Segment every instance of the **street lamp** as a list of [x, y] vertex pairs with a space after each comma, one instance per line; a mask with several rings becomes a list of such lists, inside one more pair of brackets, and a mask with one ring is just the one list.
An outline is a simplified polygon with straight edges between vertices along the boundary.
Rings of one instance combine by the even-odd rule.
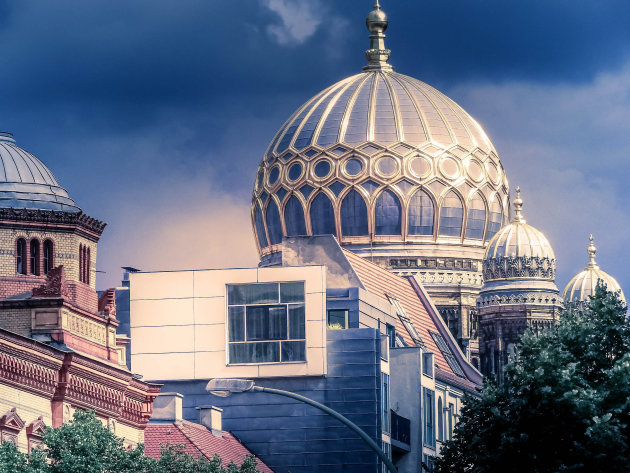
[[322, 404], [311, 399], [292, 392], [267, 387], [257, 386], [253, 380], [233, 379], [211, 379], [206, 386], [206, 390], [215, 396], [226, 397], [234, 393], [239, 393], [252, 391], [257, 392], [263, 392], [280, 395], [294, 399], [312, 406], [324, 412], [338, 420], [359, 435], [379, 457], [387, 467], [390, 473], [397, 473], [397, 469], [388, 457], [376, 443], [362, 429], [345, 417], [334, 410]]

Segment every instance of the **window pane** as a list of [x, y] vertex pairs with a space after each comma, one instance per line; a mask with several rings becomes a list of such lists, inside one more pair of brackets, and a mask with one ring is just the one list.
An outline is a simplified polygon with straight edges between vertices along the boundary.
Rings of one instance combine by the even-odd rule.
[[246, 313], [247, 341], [270, 340], [282, 340], [287, 339], [287, 313], [286, 306], [248, 306]]
[[276, 244], [281, 243], [282, 239], [282, 230], [280, 220], [280, 214], [275, 201], [271, 200], [268, 206], [266, 214], [266, 220], [270, 243], [272, 245]]
[[410, 200], [409, 209], [408, 231], [410, 235], [433, 235], [434, 225], [434, 209], [433, 202], [429, 196], [423, 191], [417, 191]]
[[320, 193], [314, 199], [311, 206], [310, 215], [312, 230], [312, 234], [315, 235], [336, 234], [334, 218], [334, 211], [330, 199], [324, 194]]
[[298, 305], [289, 305], [289, 339], [305, 339], [305, 313], [304, 304]]
[[287, 236], [295, 236], [306, 235], [304, 211], [301, 203], [297, 197], [292, 196], [287, 203], [284, 214], [287, 233]]
[[502, 220], [502, 210], [501, 205], [496, 199], [492, 205], [490, 213], [488, 226], [487, 235], [486, 239], [488, 240], [497, 233], [501, 226]]
[[440, 211], [440, 225], [439, 234], [447, 236], [461, 236], [463, 217], [463, 208], [460, 199], [454, 194], [452, 193], [447, 196], [442, 204]]
[[352, 190], [343, 200], [341, 208], [341, 216], [342, 234], [345, 236], [357, 236], [368, 235], [368, 226], [367, 209], [365, 201], [358, 192]]
[[375, 212], [375, 233], [378, 235], [397, 235], [401, 233], [401, 205], [398, 198], [390, 191], [388, 190], [380, 194], [376, 201]]
[[245, 341], [245, 308], [241, 306], [234, 307], [229, 307], [228, 315], [229, 323], [229, 341]]
[[482, 239], [484, 234], [486, 215], [486, 211], [485, 204], [481, 198], [477, 193], [470, 203], [470, 207], [468, 213], [468, 218], [466, 230], [466, 238]]
[[270, 283], [268, 284], [252, 284], [228, 285], [228, 304], [231, 305], [256, 304], [278, 303], [278, 283]]
[[291, 341], [289, 342], [282, 342], [282, 362], [293, 361], [305, 361], [305, 341]]
[[230, 363], [252, 363], [275, 362], [280, 362], [280, 357], [279, 342], [267, 342], [265, 343], [236, 343], [230, 344]]
[[265, 232], [264, 225], [260, 208], [256, 204], [255, 213], [255, 221], [256, 231], [261, 248], [267, 247], [267, 240]]
[[292, 282], [290, 283], [280, 283], [280, 302], [284, 303], [299, 302], [304, 302], [304, 282]]
[[328, 310], [328, 326], [338, 326], [343, 329], [348, 328], [346, 327], [347, 311], [345, 310]]

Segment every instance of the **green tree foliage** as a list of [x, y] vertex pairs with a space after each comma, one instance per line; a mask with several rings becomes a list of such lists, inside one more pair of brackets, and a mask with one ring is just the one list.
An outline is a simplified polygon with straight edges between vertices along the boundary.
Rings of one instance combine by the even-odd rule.
[[144, 447], [141, 443], [136, 449], [128, 449], [124, 447], [123, 440], [110, 431], [96, 416], [93, 411], [82, 411], [76, 410], [72, 421], [57, 428], [47, 428], [43, 436], [44, 448], [35, 450], [29, 454], [22, 453], [11, 443], [7, 442], [0, 444], [0, 473], [258, 473], [255, 457], [249, 455], [240, 466], [231, 463], [227, 468], [223, 467], [220, 459], [216, 454], [211, 461], [185, 453], [182, 446], [170, 444], [162, 447], [162, 456], [158, 460], [144, 456]]
[[453, 440], [442, 449], [442, 457], [436, 461], [436, 471], [440, 473], [456, 473], [525, 472], [529, 473], [584, 472], [630, 472], [630, 333], [625, 305], [615, 293], [607, 292], [605, 285], [599, 285], [586, 306], [566, 310], [555, 328], [537, 336], [529, 331], [522, 336], [516, 358], [507, 367], [503, 385], [486, 382], [478, 398], [467, 397]]

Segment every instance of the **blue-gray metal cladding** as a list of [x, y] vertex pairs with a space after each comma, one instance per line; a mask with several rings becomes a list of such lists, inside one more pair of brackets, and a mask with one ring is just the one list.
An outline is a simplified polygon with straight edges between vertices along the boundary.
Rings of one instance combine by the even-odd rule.
[[11, 208], [27, 208], [51, 210], [60, 210], [72, 212], [79, 212], [80, 210], [69, 196], [66, 190], [61, 187], [52, 173], [38, 158], [17, 146], [11, 134], [7, 133], [0, 133], [0, 207]]

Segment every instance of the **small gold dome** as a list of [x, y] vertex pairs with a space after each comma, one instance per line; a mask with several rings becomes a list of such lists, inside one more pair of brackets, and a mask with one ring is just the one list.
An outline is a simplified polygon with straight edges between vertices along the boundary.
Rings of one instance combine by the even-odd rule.
[[625, 296], [619, 284], [616, 279], [604, 271], [600, 269], [596, 262], [595, 257], [597, 248], [595, 247], [592, 234], [590, 237], [590, 243], [587, 249], [589, 257], [589, 262], [585, 269], [572, 278], [565, 288], [563, 292], [562, 296], [566, 303], [571, 303], [588, 302], [588, 296], [594, 295], [596, 286], [599, 279], [606, 284], [608, 290], [615, 292], [619, 291], [621, 300], [625, 302]]
[[523, 202], [520, 195], [520, 188], [516, 187], [516, 197], [514, 201], [515, 215], [512, 222], [500, 229], [490, 241], [485, 252], [483, 264], [484, 281], [490, 281], [500, 279], [510, 279], [519, 278], [555, 280], [555, 254], [548, 240], [542, 232], [527, 224], [522, 214], [522, 208]]

